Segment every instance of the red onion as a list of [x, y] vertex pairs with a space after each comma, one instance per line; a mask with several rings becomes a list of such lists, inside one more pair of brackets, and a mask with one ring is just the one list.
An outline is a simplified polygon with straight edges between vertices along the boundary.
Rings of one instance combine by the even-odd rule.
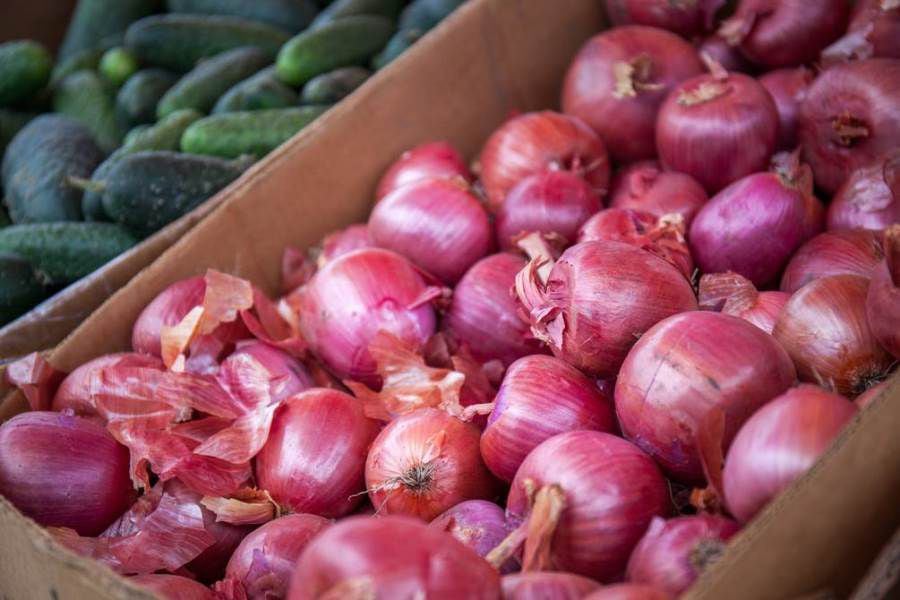
[[441, 179], [425, 179], [408, 184], [391, 192], [376, 204], [369, 219], [368, 231], [374, 244], [401, 254], [423, 269], [449, 284], [455, 283], [472, 264], [489, 252], [493, 243], [493, 232], [486, 212], [477, 199], [469, 193], [467, 184]]
[[656, 146], [662, 163], [666, 169], [684, 172], [693, 177], [710, 193], [714, 193], [741, 178], [755, 172], [764, 170], [776, 146], [778, 127], [778, 113], [772, 97], [755, 79], [739, 73], [728, 73], [714, 66], [713, 72], [692, 78], [674, 88], [661, 106], [656, 124]]
[[[508, 529], [504, 512], [502, 508], [492, 502], [481, 500], [467, 500], [452, 507], [431, 521], [430, 526], [437, 529], [448, 532], [461, 542], [472, 549], [480, 556], [484, 557], [504, 539], [508, 533]], [[516, 570], [517, 565], [514, 560], [510, 560], [500, 569], [501, 573], [508, 573]]]
[[478, 451], [479, 430], [439, 409], [423, 408], [395, 419], [384, 428], [372, 444], [365, 466], [365, 478], [370, 500], [380, 513], [415, 516], [428, 521], [462, 501], [489, 498], [495, 490], [495, 483], [485, 466]]
[[540, 443], [556, 434], [583, 429], [612, 432], [615, 428], [610, 397], [603, 395], [594, 383], [575, 368], [554, 357], [535, 355], [519, 359], [508, 368], [495, 399], [495, 405], [480, 441], [481, 453], [488, 468], [500, 479], [511, 482], [524, 458]]
[[716, 34], [711, 34], [702, 40], [698, 48], [699, 53], [708, 57], [720, 65], [726, 70], [730, 72], [738, 72], [751, 74], [755, 71], [755, 67], [744, 57], [738, 49], [732, 46], [720, 36]]
[[286, 597], [290, 580], [299, 557], [310, 541], [331, 523], [325, 518], [309, 514], [300, 514], [287, 515], [266, 523], [245, 537], [229, 560], [226, 569], [226, 577], [240, 583], [246, 594], [247, 600], [266, 600]]
[[869, 59], [863, 61], [841, 64], [825, 71], [810, 86], [805, 100], [800, 107], [798, 131], [805, 159], [812, 167], [817, 185], [829, 193], [834, 193], [853, 172], [877, 160], [884, 154], [896, 148], [896, 142], [900, 135], [900, 59]]
[[672, 171], [663, 171], [657, 161], [642, 161], [628, 166], [621, 170], [613, 180], [610, 206], [616, 208], [631, 209], [649, 213], [658, 218], [674, 212], [683, 216], [685, 226], [689, 226], [697, 211], [708, 201], [708, 196], [702, 187], [688, 175]]
[[884, 376], [893, 362], [891, 357], [877, 342], [867, 322], [865, 304], [870, 281], [866, 277], [855, 275], [833, 275], [812, 281], [793, 294], [776, 323], [773, 334], [790, 355], [794, 362], [801, 380], [819, 383], [845, 396], [854, 396], [864, 391]]
[[567, 250], [553, 266], [546, 283], [541, 284], [535, 261], [521, 273], [517, 285], [519, 297], [531, 317], [533, 332], [541, 339], [549, 343], [555, 355], [583, 371], [603, 377], [614, 375], [636, 339], [655, 323], [672, 314], [696, 309], [696, 299], [690, 285], [680, 272], [665, 261], [641, 249], [620, 242], [596, 241], [577, 244]]
[[375, 597], [380, 598], [472, 598], [495, 600], [500, 598], [499, 574], [490, 565], [454, 537], [413, 519], [396, 516], [385, 516], [380, 518], [350, 517], [330, 527], [312, 541], [300, 557], [290, 590], [288, 600], [311, 600], [319, 598]]
[[68, 527], [85, 536], [97, 535], [124, 512], [134, 499], [129, 472], [129, 454], [125, 447], [118, 445], [104, 427], [91, 420], [67, 414], [45, 411], [34, 411], [17, 415], [0, 425], [0, 493], [23, 513], [44, 526]]
[[855, 5], [847, 32], [844, 36], [822, 51], [821, 62], [826, 66], [849, 60], [861, 60], [875, 57], [900, 58], [900, 5], [894, 0], [859, 0]]
[[619, 373], [615, 390], [616, 411], [624, 434], [650, 455], [674, 477], [687, 482], [702, 482], [703, 474], [696, 440], [701, 423], [709, 411], [720, 408], [726, 417], [722, 448], [727, 448], [742, 423], [757, 409], [785, 390], [795, 381], [796, 375], [789, 357], [774, 339], [759, 328], [741, 319], [720, 313], [697, 311], [674, 316], [662, 321], [643, 335], [628, 355]]
[[270, 373], [271, 383], [271, 396], [273, 401], [280, 402], [305, 390], [314, 386], [313, 379], [300, 361], [283, 351], [259, 341], [253, 341], [239, 344], [236, 350], [223, 363], [223, 367], [242, 356], [249, 356], [257, 361]]
[[777, 149], [785, 150], [793, 150], [797, 145], [797, 120], [800, 105], [803, 101], [808, 89], [815, 77], [813, 71], [805, 67], [801, 66], [794, 68], [788, 68], [771, 71], [761, 76], [758, 81], [771, 95], [775, 104], [779, 120]]
[[423, 144], [406, 151], [390, 166], [379, 181], [376, 191], [376, 198], [381, 199], [392, 191], [412, 182], [433, 178], [449, 179], [460, 178], [470, 184], [474, 179], [460, 153], [448, 142], [438, 141]]
[[850, 274], [870, 277], [874, 268], [883, 256], [879, 234], [873, 231], [859, 230], [829, 231], [815, 236], [798, 249], [786, 267], [781, 280], [780, 290], [792, 294], [811, 281], [831, 275]]
[[71, 372], [60, 384], [53, 399], [52, 410], [59, 411], [70, 409], [80, 416], [97, 416], [97, 411], [92, 394], [92, 380], [100, 374], [104, 369], [115, 366], [126, 367], [140, 367], [164, 369], [163, 362], [156, 356], [133, 353], [118, 353], [98, 357], [83, 364]]
[[164, 574], [148, 574], [129, 577], [128, 580], [138, 586], [149, 589], [156, 595], [166, 600], [215, 600], [216, 596], [211, 590], [202, 584], [183, 576]]
[[358, 249], [373, 247], [375, 245], [372, 240], [366, 224], [354, 224], [330, 234], [323, 239], [317, 261], [320, 267], [332, 260]]
[[812, 385], [801, 385], [784, 393], [751, 416], [740, 430], [727, 454], [723, 475], [725, 499], [731, 513], [742, 523], [749, 521], [772, 499], [808, 470], [855, 414], [857, 410], [854, 404], [842, 397]]
[[350, 395], [335, 390], [319, 388], [299, 394], [284, 403], [276, 413], [267, 442], [255, 459], [255, 473], [260, 488], [268, 491], [278, 504], [294, 512], [305, 512], [327, 517], [337, 517], [351, 512], [359, 503], [364, 485], [364, 468], [367, 451], [378, 430], [378, 424], [364, 415], [361, 403]]
[[532, 572], [505, 575], [501, 580], [503, 595], [504, 600], [579, 600], [589, 593], [600, 588], [600, 584], [596, 581], [587, 577], [571, 573], [559, 572]]
[[601, 136], [614, 160], [622, 162], [653, 158], [656, 154], [654, 130], [658, 110], [669, 91], [680, 82], [703, 72], [703, 67], [695, 48], [673, 33], [653, 27], [631, 25], [611, 29], [595, 36], [585, 43], [570, 65], [564, 83], [561, 102], [563, 111], [581, 119]]
[[719, 29], [719, 34], [734, 46], [740, 46], [741, 51], [754, 62], [770, 68], [785, 67], [815, 61], [820, 51], [844, 32], [847, 22], [849, 9], [847, 0], [819, 0], [815, 2], [804, 0], [740, 0], [733, 16], [726, 20]]
[[707, 566], [719, 558], [728, 540], [739, 531], [740, 526], [730, 519], [714, 515], [699, 514], [692, 516], [684, 516], [666, 520], [654, 518], [649, 528], [631, 555], [627, 569], [627, 579], [632, 582], [650, 584], [676, 597], [687, 590]]
[[706, 274], [701, 277], [699, 287], [699, 304], [701, 309], [716, 310], [745, 320], [755, 325], [767, 333], [771, 334], [777, 319], [790, 296], [789, 292], [767, 291], [759, 292], [751, 282], [737, 273], [726, 272], [724, 273]]
[[349, 377], [377, 387], [376, 363], [368, 351], [368, 345], [379, 331], [386, 331], [406, 342], [420, 346], [434, 333], [435, 316], [431, 307], [422, 301], [427, 289], [421, 275], [405, 258], [388, 250], [378, 249], [362, 249], [342, 256], [328, 263], [303, 287], [289, 297], [287, 302], [298, 312], [300, 329], [312, 351], [342, 378]]
[[866, 299], [866, 313], [872, 333], [881, 346], [896, 358], [900, 359], [900, 223], [887, 229], [884, 236], [885, 258], [876, 268], [873, 274]]
[[210, 584], [222, 578], [225, 573], [226, 566], [230, 558], [244, 538], [254, 529], [249, 526], [240, 526], [218, 521], [216, 515], [211, 511], [204, 508], [203, 513], [204, 529], [214, 537], [214, 542], [184, 567], [199, 580], [205, 583]]
[[900, 223], [900, 195], [895, 196], [889, 185], [889, 169], [900, 157], [900, 153], [893, 154], [852, 172], [834, 195], [828, 209], [827, 222], [828, 230], [855, 229], [864, 229], [881, 230], [895, 223]]
[[854, 401], [857, 407], [861, 410], [873, 402], [887, 387], [887, 381], [883, 381], [876, 384], [871, 387], [862, 394], [857, 397]]
[[671, 596], [663, 591], [653, 586], [640, 584], [626, 583], [606, 586], [584, 597], [583, 600], [674, 600]]
[[775, 282], [793, 253], [807, 240], [823, 229], [824, 209], [812, 192], [812, 178], [808, 167], [786, 158], [785, 162], [793, 163], [777, 167], [775, 172], [758, 173], [744, 177], [714, 196], [700, 211], [692, 223], [689, 235], [692, 253], [702, 271], [707, 273], [734, 271], [761, 287]]
[[704, 31], [717, 3], [687, 0], [605, 0], [606, 12], [613, 25], [618, 26], [635, 24], [655, 27], [671, 31], [683, 37], [689, 38]]

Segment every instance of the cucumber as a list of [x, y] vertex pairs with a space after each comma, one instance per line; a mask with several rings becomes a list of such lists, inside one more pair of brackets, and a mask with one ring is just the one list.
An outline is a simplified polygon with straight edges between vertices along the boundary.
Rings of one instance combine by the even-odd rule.
[[371, 67], [376, 70], [383, 68], [398, 57], [416, 42], [424, 34], [416, 30], [400, 30], [395, 33], [381, 52], [378, 53], [372, 60]]
[[190, 70], [202, 59], [242, 46], [254, 46], [263, 50], [273, 59], [279, 49], [290, 37], [285, 32], [269, 25], [236, 17], [174, 14], [145, 17], [128, 28], [125, 38], [126, 46], [132, 49], [143, 63], [184, 73]]
[[323, 9], [312, 23], [311, 27], [315, 28], [345, 17], [360, 15], [368, 15], [381, 16], [391, 19], [396, 19], [404, 4], [404, 0], [336, 0]]
[[239, 176], [252, 163], [247, 156], [233, 161], [171, 152], [139, 152], [122, 157], [112, 168], [102, 182], [104, 210], [114, 221], [142, 234], [152, 233], [191, 210], [215, 194]]
[[0, 109], [0, 158], [1, 160], [7, 146], [16, 134], [31, 120], [37, 115], [33, 113], [19, 112], [6, 109]]
[[286, 43], [279, 53], [276, 65], [279, 78], [290, 85], [299, 86], [304, 84], [314, 76], [331, 71], [337, 68], [365, 63], [387, 43], [393, 33], [394, 27], [392, 21], [384, 17], [360, 15], [348, 17], [333, 21], [299, 34]]
[[138, 239], [134, 235], [118, 224], [106, 223], [58, 222], [54, 223], [35, 223], [10, 226], [0, 230], [0, 252], [9, 252], [19, 255], [30, 262], [35, 270], [39, 280], [47, 284], [63, 284], [72, 282], [92, 272], [137, 243]]
[[5, 324], [24, 313], [42, 300], [47, 293], [43, 285], [38, 280], [30, 263], [26, 259], [11, 253], [5, 252], [0, 254], [0, 325]]
[[305, 84], [301, 96], [303, 104], [334, 104], [352, 92], [369, 78], [371, 71], [361, 67], [344, 67], [315, 77]]
[[246, 154], [261, 157], [277, 147], [327, 110], [328, 106], [307, 106], [303, 107], [227, 113], [209, 116], [193, 123], [184, 133], [181, 140], [181, 148], [183, 152], [232, 158]]
[[203, 112], [209, 112], [220, 97], [234, 85], [244, 80], [272, 62], [264, 51], [254, 47], [241, 47], [223, 52], [200, 63], [182, 78], [162, 97], [157, 108], [157, 117], [162, 118], [175, 111], [182, 109], [193, 109]]
[[0, 44], [0, 106], [5, 107], [16, 105], [29, 99], [48, 83], [53, 65], [53, 60], [50, 54], [42, 45], [30, 40], [22, 40]]
[[105, 51], [102, 49], [86, 49], [72, 55], [62, 60], [56, 64], [52, 71], [50, 79], [50, 88], [55, 87], [67, 76], [77, 71], [84, 70], [95, 70], [99, 68], [99, 64]]
[[67, 58], [81, 51], [101, 47], [105, 38], [124, 32], [131, 23], [156, 11], [159, 4], [159, 0], [79, 0], [74, 12], [59, 52], [60, 58]]
[[134, 127], [127, 132], [123, 140], [122, 146], [127, 146], [153, 126], [149, 124], [142, 124]]
[[80, 218], [81, 191], [66, 184], [69, 176], [88, 177], [103, 158], [103, 154], [86, 127], [70, 118], [61, 115], [49, 114], [36, 117], [18, 133], [9, 145], [3, 159], [2, 176], [10, 218], [16, 223], [75, 220]]
[[54, 92], [53, 105], [55, 111], [79, 121], [89, 128], [98, 144], [107, 153], [115, 149], [121, 142], [124, 133], [116, 118], [114, 102], [110, 89], [95, 71], [82, 70], [71, 74], [61, 81]]
[[317, 14], [319, 8], [310, 0], [167, 0], [166, 5], [169, 13], [186, 13], [240, 17], [265, 23], [281, 28], [289, 32], [296, 32], [305, 29]]
[[154, 68], [149, 68], [137, 72], [122, 86], [115, 99], [116, 113], [119, 123], [127, 127], [154, 122], [156, 118], [156, 110], [160, 100], [165, 94], [178, 80], [178, 76], [166, 70]]
[[126, 49], [119, 47], [115, 47], [105, 52], [100, 61], [99, 66], [99, 70], [106, 80], [116, 87], [120, 87], [133, 75], [137, 72], [139, 67], [137, 59], [131, 52]]
[[[5, 209], [0, 205], [0, 228], [6, 227], [12, 224], [12, 223]], [[5, 199], [2, 204], [5, 205]]]
[[228, 112], [284, 108], [297, 105], [299, 101], [297, 93], [278, 79], [273, 65], [264, 69], [256, 74], [233, 86], [223, 95], [219, 99], [213, 108], [212, 113], [217, 114]]
[[414, 0], [402, 12], [398, 21], [398, 30], [414, 30], [423, 34], [434, 27], [462, 4], [464, 0]]

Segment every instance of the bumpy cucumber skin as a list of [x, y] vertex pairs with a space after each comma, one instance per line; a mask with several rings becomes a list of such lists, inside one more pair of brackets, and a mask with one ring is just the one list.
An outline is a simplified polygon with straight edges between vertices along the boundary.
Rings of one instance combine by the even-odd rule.
[[279, 78], [290, 85], [301, 86], [314, 77], [341, 67], [367, 63], [387, 43], [394, 31], [393, 22], [385, 17], [360, 15], [343, 18], [306, 31], [294, 37], [282, 47], [277, 59], [276, 66]]
[[155, 122], [157, 106], [160, 100], [165, 94], [178, 80], [178, 76], [163, 69], [149, 68], [138, 71], [122, 86], [116, 97], [116, 114], [120, 123], [128, 127]]
[[110, 223], [57, 222], [15, 225], [0, 229], [0, 252], [10, 252], [21, 256], [30, 262], [42, 282], [49, 284], [63, 284], [72, 282], [92, 272], [137, 243], [137, 237], [119, 225]]
[[282, 83], [277, 76], [273, 65], [236, 84], [218, 99], [211, 114], [218, 114], [239, 111], [246, 111], [284, 108], [297, 105], [299, 101], [298, 94], [291, 88]]
[[273, 58], [289, 37], [284, 31], [266, 24], [235, 17], [175, 14], [147, 16], [129, 27], [125, 37], [125, 45], [132, 49], [144, 64], [166, 68], [178, 72], [184, 73], [190, 70], [202, 59], [242, 46], [256, 46]]
[[0, 253], [0, 325], [4, 325], [26, 312], [44, 298], [47, 293], [44, 287], [37, 278], [31, 265], [26, 259], [11, 253]]
[[124, 48], [117, 47], [109, 50], [104, 53], [99, 64], [99, 70], [105, 79], [117, 88], [122, 86], [128, 79], [138, 71], [139, 67], [137, 59], [131, 52]]
[[157, 108], [157, 116], [161, 119], [177, 110], [188, 109], [209, 112], [213, 107], [218, 99], [234, 85], [246, 79], [271, 63], [269, 56], [263, 51], [254, 47], [241, 47], [221, 53], [202, 62], [178, 81], [161, 99]]
[[61, 81], [54, 92], [53, 105], [56, 112], [70, 117], [79, 121], [89, 128], [100, 147], [108, 154], [121, 144], [124, 133], [116, 118], [114, 102], [109, 86], [94, 71], [82, 70], [71, 74]]
[[336, 103], [351, 93], [371, 76], [371, 72], [365, 68], [353, 66], [341, 68], [315, 77], [306, 83], [302, 91], [301, 100], [304, 104], [316, 104], [320, 105]]
[[317, 14], [319, 8], [310, 0], [167, 0], [166, 5], [169, 13], [182, 13], [233, 16], [261, 22], [281, 28], [288, 32], [296, 32], [306, 28]]
[[328, 106], [307, 106], [292, 108], [227, 113], [206, 117], [192, 124], [184, 133], [181, 140], [181, 148], [183, 152], [231, 158], [246, 155], [261, 157], [279, 146], [327, 110]]
[[61, 115], [49, 114], [36, 117], [18, 133], [9, 145], [3, 159], [2, 174], [6, 199], [11, 219], [16, 223], [77, 220], [81, 218], [80, 207], [82, 192], [67, 182], [69, 176], [88, 178], [104, 156], [86, 127], [74, 120]]
[[315, 28], [345, 17], [360, 15], [369, 15], [380, 16], [392, 19], [396, 19], [404, 4], [404, 0], [336, 0], [323, 9], [312, 23], [311, 27]]
[[415, 30], [423, 34], [434, 27], [462, 4], [465, 0], [414, 0], [402, 12], [398, 21], [398, 30]]
[[53, 66], [53, 60], [50, 54], [42, 45], [30, 40], [22, 40], [0, 44], [0, 106], [9, 107], [17, 105], [31, 98], [48, 83]]
[[160, 0], [79, 0], [59, 52], [60, 59], [64, 59], [81, 51], [101, 47], [105, 40], [117, 34], [121, 34], [134, 21], [151, 14], [159, 8]]
[[7, 146], [17, 133], [29, 123], [37, 115], [33, 113], [21, 112], [4, 109], [0, 109], [0, 158], [1, 160]]

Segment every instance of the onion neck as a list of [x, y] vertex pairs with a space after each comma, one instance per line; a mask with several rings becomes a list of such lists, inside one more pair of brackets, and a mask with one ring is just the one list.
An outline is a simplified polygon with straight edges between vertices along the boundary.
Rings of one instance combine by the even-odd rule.
[[566, 504], [564, 492], [559, 485], [554, 484], [543, 487], [537, 492], [531, 514], [528, 520], [528, 532], [525, 542], [522, 572], [550, 570], [553, 568], [552, 559], [552, 541]]
[[837, 145], [848, 148], [853, 147], [870, 137], [870, 129], [863, 120], [849, 115], [842, 115], [832, 119], [833, 140]]
[[711, 564], [718, 560], [725, 548], [725, 544], [721, 540], [713, 538], [708, 538], [699, 540], [689, 554], [689, 561], [697, 573], [701, 573]]
[[894, 224], [886, 229], [884, 236], [884, 255], [890, 278], [895, 288], [900, 288], [900, 224]]
[[718, 80], [706, 80], [690, 90], [683, 90], [679, 95], [677, 99], [677, 103], [682, 106], [690, 107], [706, 103], [717, 99], [723, 96], [731, 90], [731, 86], [726, 81]]
[[630, 61], [618, 61], [613, 64], [613, 71], [615, 86], [613, 93], [614, 97], [620, 99], [636, 97], [640, 93], [646, 91], [656, 91], [662, 89], [662, 84], [652, 82], [653, 60], [648, 54], [641, 54]]
[[740, 15], [736, 15], [723, 21], [716, 34], [725, 40], [732, 47], [739, 46], [750, 33], [754, 27], [757, 15], [753, 12]]
[[344, 580], [328, 589], [325, 593], [319, 596], [320, 600], [375, 600], [377, 596], [375, 584], [369, 576], [361, 576]]
[[880, 5], [881, 10], [886, 12], [895, 9], [900, 8], [900, 0], [881, 0]]

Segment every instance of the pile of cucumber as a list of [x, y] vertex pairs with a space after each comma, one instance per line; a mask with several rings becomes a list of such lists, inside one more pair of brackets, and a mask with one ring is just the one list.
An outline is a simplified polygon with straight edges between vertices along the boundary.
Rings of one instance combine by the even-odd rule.
[[464, 1], [460, 0], [79, 0], [57, 57], [35, 41], [23, 40], [0, 44], [0, 147], [3, 208], [0, 212], [0, 324], [12, 320], [60, 288], [88, 274], [227, 186], [256, 160], [267, 154], [363, 83], [373, 71], [384, 67]]

